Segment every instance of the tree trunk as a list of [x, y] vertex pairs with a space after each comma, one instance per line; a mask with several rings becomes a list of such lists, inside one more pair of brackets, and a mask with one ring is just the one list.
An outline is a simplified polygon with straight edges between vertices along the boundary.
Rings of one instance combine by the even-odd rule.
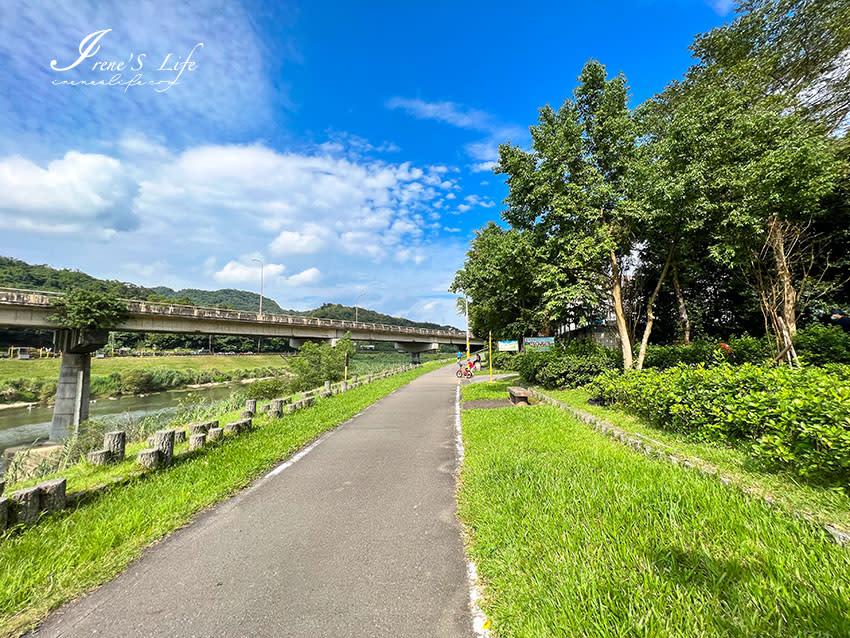
[[622, 293], [619, 268], [614, 251], [610, 251], [610, 256], [612, 271], [612, 281], [611, 292], [618, 332], [620, 338], [624, 370], [630, 370], [633, 366], [633, 360], [631, 343], [622, 302]]
[[636, 370], [642, 370], [649, 338], [652, 328], [654, 320], [653, 306], [657, 296], [666, 277], [668, 272], [675, 248], [675, 243], [668, 252], [667, 258], [657, 283], [647, 304], [647, 320], [641, 343], [636, 366]]
[[788, 332], [792, 339], [797, 333], [796, 323], [796, 312], [797, 294], [793, 284], [793, 278], [788, 263], [786, 251], [785, 230], [782, 223], [773, 218], [770, 223], [771, 242], [782, 295], [782, 303], [781, 314]]
[[683, 343], [686, 345], [690, 344], [690, 340], [691, 326], [684, 298], [681, 289], [678, 277], [677, 265], [674, 260], [672, 267], [673, 284], [677, 300], [679, 313], [683, 331]]

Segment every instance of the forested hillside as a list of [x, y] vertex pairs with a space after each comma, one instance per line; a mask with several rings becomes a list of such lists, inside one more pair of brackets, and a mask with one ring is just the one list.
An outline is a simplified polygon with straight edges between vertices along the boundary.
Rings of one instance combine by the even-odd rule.
[[[421, 327], [435, 329], [455, 329], [451, 326], [425, 322], [416, 322], [406, 319], [388, 315], [364, 308], [358, 308], [356, 312], [357, 321], [414, 327]], [[302, 313], [308, 316], [351, 321], [355, 320], [355, 308], [338, 304], [326, 303], [318, 308]]]

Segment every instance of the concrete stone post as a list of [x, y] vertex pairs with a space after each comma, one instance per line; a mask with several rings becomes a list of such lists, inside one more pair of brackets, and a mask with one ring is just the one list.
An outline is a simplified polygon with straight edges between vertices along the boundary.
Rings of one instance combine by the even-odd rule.
[[330, 391], [331, 389], [331, 381], [327, 380], [325, 381], [324, 382], [324, 390], [326, 391]]
[[126, 438], [126, 433], [123, 431], [112, 431], [106, 433], [104, 436], [104, 448], [110, 452], [112, 461], [118, 462], [123, 461], [125, 456]]
[[11, 499], [15, 502], [15, 508], [16, 522], [28, 525], [35, 523], [39, 516], [41, 509], [41, 490], [37, 487], [31, 487], [16, 491], [10, 495]]
[[40, 483], [37, 487], [40, 489], [40, 506], [42, 510], [49, 512], [57, 511], [65, 509], [66, 505], [66, 478], [59, 478]]
[[175, 438], [175, 430], [157, 430], [154, 436], [154, 448], [159, 450], [163, 466], [164, 465], [169, 465], [173, 458], [173, 454]]
[[190, 436], [189, 443], [189, 450], [196, 450], [202, 448], [205, 444], [207, 435], [203, 433], [198, 433]]

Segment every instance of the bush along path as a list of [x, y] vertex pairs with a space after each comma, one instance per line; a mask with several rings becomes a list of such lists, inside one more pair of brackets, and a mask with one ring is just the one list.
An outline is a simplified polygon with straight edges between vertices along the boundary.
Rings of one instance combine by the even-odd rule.
[[[185, 428], [159, 430], [150, 441], [128, 444], [114, 433], [107, 434], [104, 449], [91, 454], [88, 462], [72, 467], [75, 490], [64, 495], [65, 477], [48, 477], [17, 491], [27, 493], [3, 500], [8, 522], [15, 521], [0, 539], [0, 635], [15, 635], [28, 628], [58, 605], [114, 577], [150, 543], [187, 522], [196, 512], [235, 493], [313, 439], [349, 419], [374, 402], [422, 374], [443, 364], [435, 361], [415, 369], [407, 366], [356, 382], [334, 384], [303, 393], [296, 402], [280, 399], [263, 406], [250, 400], [245, 410], [218, 415], [224, 429], [206, 421]], [[128, 458], [120, 460], [122, 442]]]
[[699, 472], [668, 463], [660, 463], [589, 428], [557, 407], [539, 404], [531, 407], [462, 411], [465, 456], [460, 478], [459, 513], [467, 533], [468, 553], [475, 562], [483, 591], [481, 602], [495, 636], [538, 638], [549, 636], [825, 636], [850, 635], [850, 552], [829, 542], [807, 522], [789, 516], [731, 489]]
[[[627, 431], [602, 418], [563, 402], [533, 386], [526, 386], [540, 401], [556, 406], [570, 413], [573, 417], [615, 440], [649, 457], [697, 471], [716, 479], [723, 484], [733, 486], [745, 494], [758, 498], [770, 506], [778, 505], [776, 499], [760, 490], [736, 481], [734, 477], [726, 475], [710, 462], [693, 455], [683, 456], [666, 444], [644, 434]], [[837, 523], [824, 523], [823, 528], [838, 545], [850, 546], [850, 531]], [[816, 522], [819, 517], [810, 512], [796, 509], [792, 514], [811, 522]]]

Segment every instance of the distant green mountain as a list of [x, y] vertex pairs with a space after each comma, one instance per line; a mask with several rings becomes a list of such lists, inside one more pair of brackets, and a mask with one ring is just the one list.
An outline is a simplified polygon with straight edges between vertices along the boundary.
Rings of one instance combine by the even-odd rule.
[[[414, 327], [420, 327], [432, 329], [456, 329], [450, 326], [426, 322], [416, 322], [403, 318], [395, 317], [364, 308], [357, 308], [356, 313], [357, 321]], [[327, 302], [318, 308], [306, 312], [305, 315], [321, 318], [355, 321], [355, 308]]]
[[[17, 288], [63, 292], [78, 288], [107, 292], [126, 299], [131, 299], [179, 303], [204, 306], [218, 306], [238, 310], [257, 311], [259, 306], [259, 294], [252, 292], [234, 289], [223, 289], [212, 291], [193, 289], [174, 290], [163, 286], [149, 288], [114, 280], [101, 280], [78, 270], [56, 269], [47, 265], [32, 265], [14, 258], [0, 257], [0, 286]], [[310, 311], [283, 310], [273, 299], [263, 296], [263, 311], [268, 312], [354, 321], [355, 308], [329, 303]], [[359, 321], [436, 329], [451, 329], [451, 327], [425, 322], [415, 322], [404, 318], [394, 317], [363, 308], [357, 308], [357, 317]]]
[[[255, 293], [236, 289], [221, 289], [213, 291], [194, 289], [183, 289], [176, 291], [166, 287], [157, 287], [152, 289], [157, 294], [175, 300], [188, 300], [192, 305], [205, 306], [218, 306], [241, 310], [257, 311], [259, 307], [259, 295]], [[285, 312], [274, 300], [263, 296], [263, 311], [271, 313], [281, 313]]]

